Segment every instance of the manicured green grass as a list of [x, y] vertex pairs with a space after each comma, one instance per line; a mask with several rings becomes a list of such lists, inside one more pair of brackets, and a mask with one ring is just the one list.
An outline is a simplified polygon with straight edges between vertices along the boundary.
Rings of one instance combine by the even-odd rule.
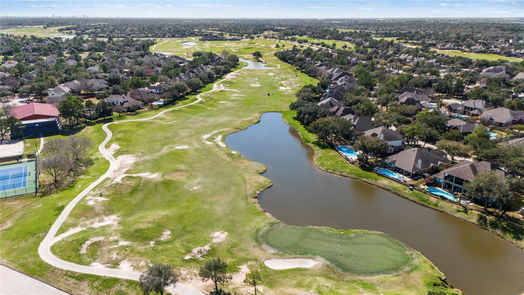
[[354, 44], [350, 42], [339, 40], [328, 39], [324, 39], [312, 38], [304, 36], [297, 36], [296, 38], [300, 39], [304, 39], [308, 40], [309, 43], [324, 43], [330, 46], [335, 43], [337, 49], [343, 49], [343, 45], [347, 47], [345, 48], [349, 50], [354, 48]]
[[473, 59], [482, 59], [491, 61], [495, 61], [500, 60], [512, 62], [519, 62], [523, 60], [522, 58], [510, 57], [505, 56], [496, 54], [481, 53], [465, 52], [457, 50], [435, 50], [439, 53], [451, 56], [459, 56], [468, 58]]
[[49, 27], [45, 28], [42, 26], [37, 26], [33, 27], [26, 27], [0, 30], [0, 34], [11, 34], [19, 36], [31, 36], [31, 35], [39, 37], [54, 37], [66, 35], [68, 34], [65, 32], [58, 31], [58, 29], [66, 28], [68, 26], [63, 26]]
[[156, 44], [151, 47], [151, 51], [168, 53], [185, 57], [191, 57], [194, 51], [211, 51], [216, 53], [220, 53], [225, 50], [238, 55], [247, 55], [251, 54], [255, 51], [260, 51], [265, 54], [275, 51], [275, 45], [278, 43], [281, 48], [283, 44], [286, 48], [291, 48], [292, 44], [286, 41], [278, 42], [262, 39], [235, 41], [199, 41], [197, 37], [192, 37], [190, 38], [159, 39]]
[[406, 252], [406, 248], [398, 242], [384, 235], [362, 231], [339, 231], [317, 227], [302, 227], [282, 225], [270, 227], [261, 237], [269, 246], [283, 252], [297, 255], [320, 256], [346, 272], [361, 275], [374, 275], [394, 272], [408, 264], [411, 259], [410, 255]]

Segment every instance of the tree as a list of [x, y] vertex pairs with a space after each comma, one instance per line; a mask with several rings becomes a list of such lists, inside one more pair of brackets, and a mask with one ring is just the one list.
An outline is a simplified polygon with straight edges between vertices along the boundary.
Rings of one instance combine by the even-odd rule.
[[54, 188], [59, 188], [60, 182], [64, 180], [67, 176], [70, 170], [71, 165], [69, 160], [62, 154], [57, 154], [46, 157], [39, 161], [40, 170], [49, 175], [52, 179]]
[[361, 116], [371, 116], [375, 115], [378, 111], [378, 107], [368, 99], [366, 99], [361, 102], [357, 104], [354, 108], [357, 114]]
[[112, 106], [111, 103], [104, 101], [100, 101], [102, 102], [97, 103], [95, 107], [95, 114], [97, 118], [102, 118], [110, 116], [112, 116], [113, 112]]
[[65, 148], [67, 152], [70, 156], [73, 164], [74, 165], [73, 169], [75, 170], [84, 163], [85, 163], [88, 158], [88, 151], [91, 146], [91, 142], [89, 138], [81, 136], [71, 136], [66, 138], [66, 143]]
[[171, 86], [171, 90], [175, 92], [176, 99], [184, 96], [188, 93], [190, 89], [189, 88], [185, 83], [181, 82], [176, 82]]
[[258, 61], [262, 58], [262, 53], [260, 51], [256, 51], [252, 53], [253, 57]]
[[199, 276], [202, 277], [203, 282], [209, 280], [213, 281], [215, 289], [215, 293], [219, 291], [218, 284], [227, 283], [231, 278], [227, 273], [227, 263], [223, 261], [219, 258], [214, 258], [214, 259], [207, 261], [201, 268], [199, 272]]
[[465, 142], [478, 154], [480, 151], [488, 149], [494, 146], [494, 144], [490, 139], [490, 137], [487, 128], [484, 126], [480, 125], [475, 128], [474, 132], [465, 137]]
[[4, 117], [0, 118], [0, 141], [4, 141], [6, 139], [7, 135], [11, 133], [16, 125], [20, 122], [17, 118], [10, 116], [8, 117]]
[[62, 117], [67, 120], [69, 125], [72, 126], [78, 124], [80, 118], [81, 118], [83, 110], [83, 105], [80, 99], [76, 97], [72, 96], [68, 96], [62, 100], [58, 105], [58, 109]]
[[508, 186], [501, 177], [500, 177], [492, 171], [488, 171], [477, 175], [473, 180], [465, 185], [466, 189], [466, 196], [472, 199], [476, 199], [481, 201], [483, 205], [485, 211], [487, 211], [487, 208], [490, 203], [494, 203], [497, 199], [504, 198], [503, 195], [511, 193]]
[[154, 264], [142, 274], [139, 279], [140, 286], [144, 293], [144, 295], [148, 295], [151, 292], [156, 292], [162, 294], [164, 293], [164, 288], [172, 284], [176, 284], [178, 280], [178, 274], [175, 273], [170, 265], [164, 264]]
[[463, 157], [468, 155], [469, 149], [467, 146], [458, 142], [449, 140], [442, 140], [438, 142], [436, 146], [441, 150], [444, 150], [451, 157], [451, 161], [454, 162], [454, 158], [457, 156], [461, 156]]
[[332, 116], [330, 117], [321, 118], [312, 123], [309, 127], [310, 130], [317, 135], [319, 139], [331, 145], [333, 145], [339, 142], [346, 140], [350, 140], [354, 135], [353, 127], [350, 122], [341, 118]]
[[244, 282], [250, 286], [252, 286], [254, 289], [254, 294], [257, 295], [257, 284], [258, 284], [262, 281], [262, 277], [260, 272], [257, 270], [247, 273]]
[[199, 89], [204, 86], [203, 82], [199, 79], [197, 78], [193, 78], [195, 79], [190, 79], [186, 81], [185, 82], [185, 83], [189, 89], [193, 92]]
[[387, 151], [388, 145], [385, 141], [377, 137], [371, 136], [363, 136], [358, 138], [354, 145], [355, 148], [360, 151], [362, 155], [364, 155], [366, 162], [370, 156], [377, 156], [383, 154]]

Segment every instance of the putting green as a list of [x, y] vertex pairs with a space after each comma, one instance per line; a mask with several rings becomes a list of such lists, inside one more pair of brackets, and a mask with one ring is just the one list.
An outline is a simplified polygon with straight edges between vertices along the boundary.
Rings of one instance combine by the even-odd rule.
[[276, 225], [262, 233], [262, 240], [272, 247], [280, 251], [297, 255], [320, 256], [344, 271], [357, 274], [365, 275], [391, 273], [401, 268], [411, 261], [411, 257], [404, 246], [383, 234], [361, 231], [339, 231], [316, 227], [302, 227], [283, 225]]

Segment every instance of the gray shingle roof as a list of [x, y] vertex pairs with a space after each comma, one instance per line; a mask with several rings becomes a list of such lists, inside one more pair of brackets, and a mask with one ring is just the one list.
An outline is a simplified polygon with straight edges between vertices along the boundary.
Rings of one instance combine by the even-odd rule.
[[386, 162], [390, 163], [401, 169], [409, 172], [414, 173], [428, 169], [435, 166], [450, 162], [444, 155], [442, 152], [435, 150], [431, 150], [424, 148], [409, 148], [398, 153], [390, 156], [386, 158]]

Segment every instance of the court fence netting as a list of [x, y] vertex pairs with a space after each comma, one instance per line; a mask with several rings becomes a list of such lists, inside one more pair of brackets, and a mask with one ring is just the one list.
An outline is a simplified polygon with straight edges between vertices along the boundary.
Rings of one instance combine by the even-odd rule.
[[38, 191], [38, 167], [36, 159], [28, 159], [16, 162], [0, 164], [0, 199], [12, 197], [29, 194], [36, 194]]

